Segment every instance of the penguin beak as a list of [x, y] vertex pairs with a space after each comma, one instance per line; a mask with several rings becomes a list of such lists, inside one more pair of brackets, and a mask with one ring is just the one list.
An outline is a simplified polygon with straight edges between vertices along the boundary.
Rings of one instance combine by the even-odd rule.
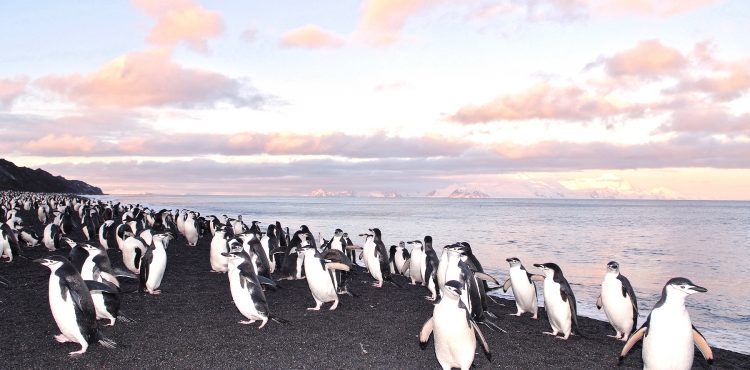
[[222, 252], [221, 255], [228, 258], [232, 256], [230, 253]]
[[534, 266], [542, 269], [544, 268], [544, 265], [542, 264], [534, 264]]
[[41, 258], [33, 260], [33, 262], [41, 264], [43, 264], [47, 261], [46, 260], [45, 258]]
[[707, 289], [703, 287], [694, 285], [690, 287], [690, 290], [697, 292], [699, 292], [703, 293], [707, 292]]

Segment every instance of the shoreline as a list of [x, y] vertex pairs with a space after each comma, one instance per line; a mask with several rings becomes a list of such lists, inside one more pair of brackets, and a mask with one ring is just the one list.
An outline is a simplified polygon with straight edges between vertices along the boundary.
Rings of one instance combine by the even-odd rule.
[[[232, 302], [226, 274], [209, 272], [208, 249], [210, 238], [201, 238], [197, 247], [188, 247], [181, 236], [168, 247], [168, 263], [159, 297], [127, 292], [123, 296], [122, 313], [135, 321], [104, 328], [105, 334], [119, 344], [117, 349], [107, 349], [95, 344], [81, 358], [69, 359], [66, 353], [78, 349], [78, 345], [56, 343], [52, 337], [58, 330], [50, 311], [47, 299], [48, 269], [30, 261], [53, 253], [67, 255], [68, 249], [50, 253], [40, 246], [21, 250], [29, 259], [17, 258], [11, 264], [0, 263], [0, 273], [15, 285], [10, 288], [0, 288], [0, 329], [5, 340], [0, 350], [5, 368], [60, 368], [73, 366], [87, 368], [121, 368], [165, 366], [179, 368], [207, 368], [224, 367], [304, 369], [337, 368], [362, 368], [431, 369], [438, 368], [432, 338], [424, 351], [420, 350], [417, 338], [421, 325], [432, 315], [432, 305], [422, 297], [428, 292], [424, 287], [407, 286], [405, 278], [395, 277], [405, 287], [400, 289], [387, 283], [382, 289], [372, 288], [370, 274], [358, 273], [350, 284], [359, 297], [342, 296], [337, 310], [329, 312], [327, 303], [320, 312], [306, 311], [314, 303], [305, 280], [280, 282], [282, 289], [266, 294], [271, 313], [291, 322], [285, 326], [270, 320], [262, 330], [255, 325], [241, 325], [236, 322], [244, 319]], [[606, 336], [613, 331], [607, 322], [580, 316], [580, 324], [587, 337], [574, 336], [565, 341], [541, 334], [549, 327], [543, 307], [537, 321], [526, 315], [516, 318], [514, 301], [497, 298], [504, 306], [490, 304], [490, 310], [499, 317], [495, 322], [508, 333], [498, 332], [482, 327], [493, 354], [493, 362], [488, 362], [479, 349], [474, 362], [477, 369], [500, 368], [615, 368], [623, 343]], [[750, 362], [750, 356], [714, 347], [714, 368], [741, 368]], [[619, 368], [633, 369], [642, 367], [639, 344]], [[121, 266], [121, 253], [111, 248], [108, 252], [114, 266]], [[697, 350], [693, 369], [707, 368], [706, 362]], [[78, 231], [72, 238], [79, 241], [84, 239]], [[124, 288], [135, 283], [123, 281]]]

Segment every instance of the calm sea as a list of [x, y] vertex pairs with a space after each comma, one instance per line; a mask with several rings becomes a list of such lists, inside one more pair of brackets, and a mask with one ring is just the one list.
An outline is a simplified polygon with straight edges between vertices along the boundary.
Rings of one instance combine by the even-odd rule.
[[307, 224], [313, 232], [329, 238], [337, 227], [349, 232], [355, 243], [362, 243], [356, 235], [374, 227], [381, 228], [386, 246], [432, 234], [436, 251], [441, 254], [443, 245], [459, 241], [468, 241], [485, 268], [502, 282], [507, 276], [508, 266], [505, 259], [514, 256], [520, 258], [529, 271], [535, 272], [534, 263], [554, 262], [561, 266], [576, 295], [580, 315], [607, 321], [604, 313], [597, 310], [595, 304], [608, 260], [619, 261], [622, 273], [632, 282], [638, 298], [642, 323], [659, 297], [664, 283], [672, 277], [683, 276], [708, 289], [708, 293], [692, 295], [686, 302], [694, 324], [713, 346], [750, 354], [750, 289], [746, 280], [750, 277], [750, 202], [709, 201], [488, 199], [400, 198], [346, 198], [211, 196], [125, 195], [100, 197], [131, 203], [138, 203], [159, 209], [187, 208], [209, 214], [237, 216], [241, 214], [246, 221], [258, 220], [265, 224], [278, 220], [294, 231], [301, 224]]

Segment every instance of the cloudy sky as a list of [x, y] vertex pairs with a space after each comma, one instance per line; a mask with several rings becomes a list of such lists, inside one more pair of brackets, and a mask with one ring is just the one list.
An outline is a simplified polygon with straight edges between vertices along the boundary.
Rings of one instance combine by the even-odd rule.
[[750, 199], [750, 25], [750, 2], [739, 0], [354, 0], [287, 1], [154, 0], [58, 2], [32, 0], [0, 4], [0, 155], [14, 163], [93, 183], [108, 193], [304, 194], [319, 188], [334, 192], [423, 194], [435, 190], [444, 194], [461, 187], [501, 197], [591, 197], [713, 199]]

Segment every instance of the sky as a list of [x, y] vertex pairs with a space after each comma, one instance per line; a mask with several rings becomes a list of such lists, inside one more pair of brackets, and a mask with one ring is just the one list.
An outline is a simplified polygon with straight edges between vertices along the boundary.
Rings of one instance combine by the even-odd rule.
[[30, 0], [0, 4], [0, 156], [21, 165], [88, 182], [111, 194], [204, 194], [305, 195], [316, 189], [373, 196], [392, 193], [418, 197], [433, 191], [443, 196], [460, 187], [502, 197], [750, 200], [750, 12], [750, 2], [742, 0], [490, 0], [233, 1], [157, 0], [63, 2]]

